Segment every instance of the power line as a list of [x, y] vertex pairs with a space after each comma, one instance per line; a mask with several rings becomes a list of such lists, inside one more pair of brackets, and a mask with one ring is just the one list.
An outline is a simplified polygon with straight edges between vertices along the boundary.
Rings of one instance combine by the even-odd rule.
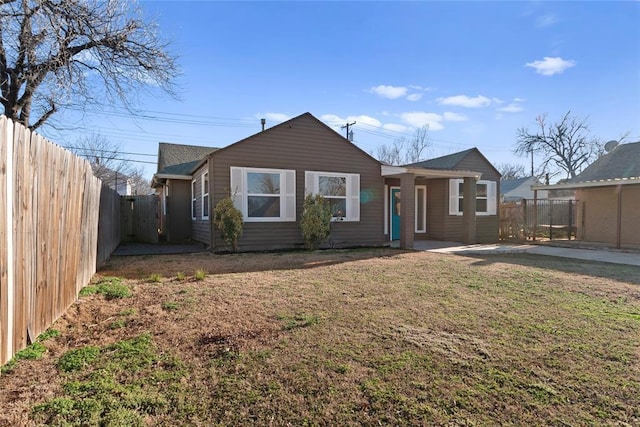
[[[108, 152], [108, 150], [103, 150], [99, 148], [85, 147], [65, 146], [61, 146], [64, 148], [70, 150], [79, 150], [97, 152]], [[155, 157], [158, 155], [154, 154], [138, 153], [128, 152], [124, 152], [117, 150], [111, 152], [114, 152], [112, 153], [131, 155], [142, 156]], [[103, 157], [105, 156], [100, 156]]]

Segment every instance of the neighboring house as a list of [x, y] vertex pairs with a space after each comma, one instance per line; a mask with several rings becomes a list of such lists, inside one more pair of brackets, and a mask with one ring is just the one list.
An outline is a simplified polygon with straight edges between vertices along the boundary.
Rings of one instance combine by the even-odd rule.
[[[500, 183], [500, 192], [501, 202], [519, 201], [525, 199], [534, 199], [534, 193], [530, 186], [541, 184], [541, 183], [536, 177], [532, 176], [517, 179], [503, 180]], [[542, 190], [537, 193], [538, 199], [546, 199], [548, 195], [546, 191]]]
[[577, 217], [577, 236], [580, 240], [613, 244], [620, 248], [625, 245], [634, 246], [640, 245], [640, 142], [619, 145], [601, 157], [574, 178], [560, 184], [550, 185], [538, 185], [533, 187], [534, 191], [545, 190], [574, 190], [578, 208]]
[[105, 167], [101, 165], [93, 165], [94, 174], [100, 178], [103, 182], [113, 189], [121, 196], [127, 196], [132, 195], [133, 182], [129, 176]]
[[[243, 235], [239, 242], [239, 250], [267, 250], [302, 247], [303, 241], [299, 225], [305, 194], [321, 194], [328, 199], [333, 215], [331, 235], [327, 244], [336, 247], [365, 246], [380, 246], [392, 240], [398, 240], [401, 247], [412, 248], [415, 239], [430, 239], [469, 242], [495, 242], [498, 238], [497, 198], [500, 175], [476, 148], [422, 163], [398, 167], [384, 165], [308, 113], [299, 116], [221, 149], [185, 146], [179, 163], [161, 161], [175, 145], [160, 144], [158, 172], [154, 177], [153, 185], [161, 195], [167, 193], [166, 212], [163, 230], [168, 240], [173, 242], [190, 239], [205, 243], [215, 252], [228, 249], [210, 218], [217, 202], [230, 194], [244, 218]], [[189, 161], [185, 152], [194, 149]], [[173, 231], [173, 226], [181, 228], [180, 234]], [[171, 218], [174, 213], [180, 218]]]

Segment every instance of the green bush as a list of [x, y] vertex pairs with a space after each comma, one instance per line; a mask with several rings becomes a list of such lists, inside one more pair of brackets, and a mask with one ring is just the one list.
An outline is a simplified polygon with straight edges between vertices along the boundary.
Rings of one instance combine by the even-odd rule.
[[331, 217], [332, 217], [328, 201], [320, 195], [308, 195], [305, 197], [302, 218], [300, 224], [305, 245], [306, 248], [312, 250], [317, 249], [320, 245], [330, 234]]
[[232, 198], [229, 196], [220, 200], [216, 205], [214, 209], [214, 224], [221, 232], [223, 240], [229, 245], [233, 246], [233, 251], [237, 253], [238, 247], [237, 242], [242, 235], [243, 229], [243, 222], [242, 213], [234, 206]]

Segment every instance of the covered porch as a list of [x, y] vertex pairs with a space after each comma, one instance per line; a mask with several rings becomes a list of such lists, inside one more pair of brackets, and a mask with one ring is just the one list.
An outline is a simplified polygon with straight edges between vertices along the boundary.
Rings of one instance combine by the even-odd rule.
[[[414, 249], [416, 241], [431, 240], [443, 241], [450, 240], [455, 236], [455, 240], [465, 244], [476, 244], [476, 184], [482, 174], [474, 171], [431, 169], [408, 166], [392, 166], [382, 165], [382, 177], [383, 175], [385, 208], [384, 229], [385, 241], [406, 249]], [[452, 209], [456, 211], [455, 215], [451, 215]], [[450, 190], [455, 185], [455, 191]]]

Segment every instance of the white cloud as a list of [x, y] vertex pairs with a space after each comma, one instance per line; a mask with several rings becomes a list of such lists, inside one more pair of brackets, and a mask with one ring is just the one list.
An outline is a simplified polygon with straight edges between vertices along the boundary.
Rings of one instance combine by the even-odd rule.
[[380, 85], [371, 88], [369, 91], [381, 97], [391, 99], [395, 99], [403, 97], [407, 94], [408, 89], [406, 87], [402, 87], [387, 85]]
[[278, 123], [286, 121], [292, 118], [288, 115], [284, 113], [280, 113], [268, 112], [269, 113], [260, 114], [256, 114], [255, 117], [258, 118], [264, 118], [269, 122], [276, 122]]
[[537, 73], [547, 76], [551, 76], [555, 74], [559, 74], [563, 73], [566, 69], [570, 68], [576, 65], [576, 62], [573, 60], [565, 60], [560, 57], [544, 57], [544, 60], [538, 60], [525, 64], [526, 67], [530, 67], [535, 69]]
[[417, 101], [421, 99], [422, 98], [422, 94], [418, 93], [414, 93], [407, 96], [406, 99], [410, 101]]
[[555, 14], [551, 13], [552, 14], [548, 14], [538, 17], [535, 24], [537, 28], [544, 28], [552, 25], [558, 22], [559, 22], [559, 20]]
[[398, 124], [393, 124], [389, 123], [391, 124], [384, 124], [382, 127], [386, 130], [403, 133], [408, 133], [412, 131], [412, 128], [410, 127]]
[[526, 99], [516, 97], [516, 98], [513, 99], [514, 102], [524, 102], [525, 100]]
[[511, 103], [503, 107], [497, 108], [497, 111], [505, 112], [510, 113], [515, 113], [523, 111], [523, 107], [517, 103]]
[[443, 116], [439, 114], [434, 113], [418, 112], [409, 112], [403, 113], [400, 116], [403, 121], [413, 127], [418, 128], [428, 125], [431, 131], [441, 130], [445, 128], [444, 127], [441, 122], [443, 121]]
[[452, 112], [445, 112], [443, 115], [444, 120], [447, 121], [458, 122], [467, 121], [468, 117], [463, 115]]
[[357, 125], [358, 124], [364, 124], [375, 127], [382, 127], [382, 123], [378, 120], [372, 117], [366, 115], [350, 116], [343, 118], [333, 114], [325, 114], [320, 117], [321, 120], [334, 127], [339, 126], [343, 126], [348, 122], [350, 123], [355, 121]]
[[458, 106], [468, 108], [475, 108], [486, 107], [492, 104], [492, 100], [484, 96], [480, 95], [476, 97], [471, 97], [464, 95], [459, 95], [443, 98], [437, 98], [437, 102], [443, 105], [447, 105]]

